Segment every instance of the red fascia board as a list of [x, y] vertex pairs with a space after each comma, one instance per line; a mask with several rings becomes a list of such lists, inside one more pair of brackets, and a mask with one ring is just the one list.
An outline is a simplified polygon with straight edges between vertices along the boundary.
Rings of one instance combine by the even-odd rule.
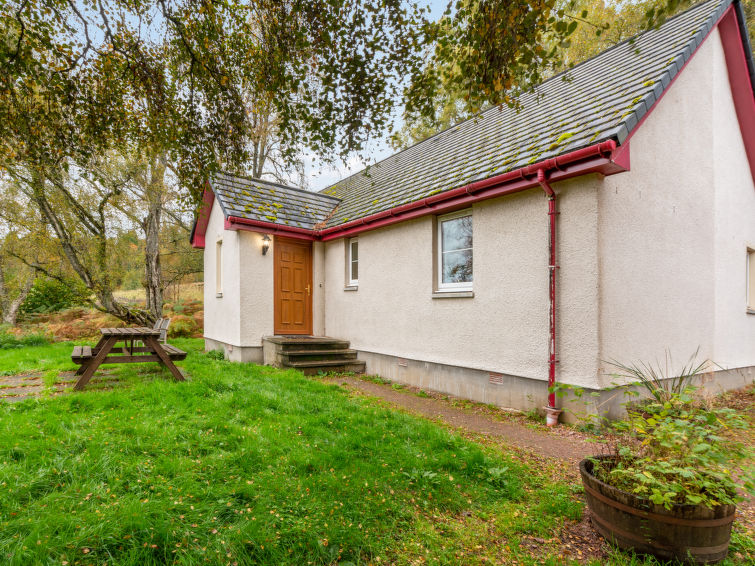
[[539, 170], [547, 171], [549, 181], [557, 181], [594, 172], [609, 175], [628, 170], [628, 148], [622, 147], [623, 160], [615, 161], [611, 158], [618, 147], [614, 140], [607, 141], [556, 157], [487, 179], [471, 183], [462, 187], [441, 193], [337, 226], [320, 230], [319, 235], [323, 241], [349, 236], [365, 231], [430, 214], [436, 214], [464, 208], [476, 202], [517, 192], [539, 186], [537, 175]]
[[292, 238], [312, 241], [317, 239], [314, 231], [296, 227], [287, 227], [268, 222], [260, 221], [234, 216], [230, 216], [225, 221], [224, 227], [228, 230], [234, 230], [251, 231], [260, 233], [277, 235]]
[[755, 96], [750, 78], [744, 46], [737, 18], [737, 14], [732, 4], [726, 11], [718, 24], [726, 63], [733, 100], [745, 149], [753, 179], [755, 182]]
[[200, 207], [195, 230], [194, 237], [191, 243], [192, 247], [201, 249], [205, 249], [205, 238], [211, 212], [214, 201], [214, 194], [209, 185], [208, 182], [203, 190], [202, 199], [202, 203]]

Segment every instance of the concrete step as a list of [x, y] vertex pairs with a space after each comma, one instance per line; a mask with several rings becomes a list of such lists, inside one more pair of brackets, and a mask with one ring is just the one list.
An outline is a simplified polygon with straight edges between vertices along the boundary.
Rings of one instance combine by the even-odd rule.
[[264, 340], [275, 344], [277, 352], [300, 351], [307, 349], [328, 350], [348, 349], [349, 345], [349, 341], [326, 337], [303, 337], [281, 336], [264, 337]]
[[321, 372], [325, 373], [330, 372], [344, 372], [363, 373], [365, 370], [365, 362], [360, 360], [329, 360], [325, 361], [296, 361], [285, 364], [284, 367], [288, 367], [302, 371], [306, 375], [315, 375]]
[[357, 358], [357, 351], [350, 349], [307, 349], [303, 350], [290, 350], [281, 352], [281, 359], [283, 364], [296, 361], [317, 361], [348, 360], [353, 360]]

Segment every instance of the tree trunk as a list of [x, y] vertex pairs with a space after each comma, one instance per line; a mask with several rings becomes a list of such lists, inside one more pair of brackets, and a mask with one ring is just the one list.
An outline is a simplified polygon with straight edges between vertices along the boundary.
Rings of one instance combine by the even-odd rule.
[[147, 301], [146, 308], [158, 319], [162, 316], [163, 300], [163, 286], [159, 247], [159, 235], [161, 219], [161, 207], [150, 204], [148, 215], [144, 222], [145, 242], [145, 288]]
[[142, 224], [145, 236], [145, 275], [144, 284], [147, 302], [146, 309], [157, 319], [162, 317], [164, 286], [160, 258], [160, 233], [163, 203], [165, 166], [162, 157], [154, 158], [151, 167], [149, 185], [146, 189], [145, 193], [148, 209], [148, 213]]
[[114, 316], [128, 324], [148, 327], [152, 327], [156, 320], [153, 314], [149, 311], [138, 309], [132, 309], [125, 305], [118, 302], [114, 297], [110, 290], [96, 293], [97, 299], [101, 306], [99, 309]]
[[45, 187], [46, 181], [44, 174], [40, 170], [32, 169], [33, 177], [30, 196], [37, 205], [43, 219], [52, 229], [72, 269], [94, 294], [100, 305], [95, 304], [95, 307], [116, 317], [128, 324], [137, 324], [141, 326], [152, 326], [157, 319], [152, 312], [132, 309], [118, 302], [113, 295], [113, 291], [108, 273], [108, 244], [104, 218], [104, 206], [106, 199], [100, 202], [99, 210], [100, 224], [93, 224], [90, 218], [83, 218], [80, 211], [70, 210], [83, 222], [88, 220], [90, 233], [97, 243], [97, 252], [93, 258], [95, 265], [85, 263], [71, 239], [70, 233], [48, 201]]
[[32, 288], [35, 277], [35, 272], [33, 269], [30, 275], [24, 283], [17, 296], [11, 300], [8, 291], [2, 266], [0, 264], [0, 309], [2, 312], [2, 322], [6, 324], [15, 325], [17, 321], [18, 311]]

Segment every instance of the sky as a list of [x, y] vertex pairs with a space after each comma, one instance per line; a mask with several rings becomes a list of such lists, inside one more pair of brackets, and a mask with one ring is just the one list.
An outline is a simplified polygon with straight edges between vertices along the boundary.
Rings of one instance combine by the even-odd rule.
[[[357, 155], [348, 158], [345, 163], [340, 161], [331, 166], [324, 166], [311, 156], [305, 156], [303, 160], [304, 164], [304, 171], [309, 190], [319, 191], [352, 174], [364, 169], [365, 164]], [[389, 156], [396, 151], [389, 146], [387, 139], [380, 139], [368, 144], [363, 154], [369, 157], [370, 164], [374, 163]], [[439, 18], [448, 5], [449, 0], [424, 0], [417, 3], [422, 6], [430, 7], [430, 14], [433, 19]]]

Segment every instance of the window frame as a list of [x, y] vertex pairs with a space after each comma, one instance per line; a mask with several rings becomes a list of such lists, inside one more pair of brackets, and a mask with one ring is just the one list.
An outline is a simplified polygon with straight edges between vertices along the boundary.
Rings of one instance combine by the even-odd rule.
[[216, 275], [215, 281], [216, 289], [216, 298], [219, 298], [223, 296], [223, 279], [222, 275], [223, 263], [222, 253], [223, 245], [223, 241], [221, 237], [216, 240], [215, 254], [216, 253], [215, 263]]
[[[435, 253], [436, 273], [436, 291], [439, 293], [450, 293], [464, 291], [473, 291], [474, 277], [474, 231], [473, 208], [469, 208], [437, 217], [436, 222], [436, 248]], [[463, 248], [464, 251], [468, 249], [472, 251], [472, 280], [468, 282], [463, 282], [443, 283], [443, 223], [452, 220], [468, 216], [472, 219], [472, 230], [473, 236], [471, 248]], [[461, 250], [452, 250], [455, 251], [463, 251]]]
[[[352, 287], [357, 287], [359, 283], [359, 259], [358, 255], [359, 251], [359, 238], [357, 237], [347, 239], [347, 286]], [[357, 279], [352, 279], [352, 267], [354, 263], [356, 263], [357, 269]], [[357, 248], [357, 260], [353, 259], [353, 244], [356, 244]]]
[[745, 304], [748, 313], [755, 314], [755, 248], [748, 246], [746, 248], [746, 273], [745, 289], [746, 293], [745, 298]]

